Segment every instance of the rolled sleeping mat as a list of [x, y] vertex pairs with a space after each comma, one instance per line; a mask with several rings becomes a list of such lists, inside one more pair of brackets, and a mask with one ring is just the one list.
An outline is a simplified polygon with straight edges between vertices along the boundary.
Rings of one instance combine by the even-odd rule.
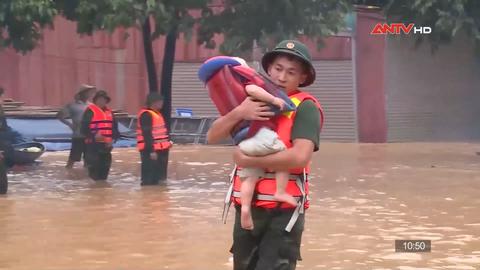
[[209, 81], [207, 81], [206, 86], [211, 99], [219, 111], [220, 115], [224, 115], [231, 111], [238, 106], [247, 98], [247, 94], [245, 90], [245, 85], [241, 82], [239, 80], [233, 70], [230, 66], [224, 66], [217, 72], [213, 75]]
[[234, 57], [222, 56], [216, 56], [206, 60], [200, 67], [198, 72], [198, 76], [201, 81], [205, 83], [210, 80], [212, 76], [222, 68], [226, 66], [237, 66], [241, 65], [241, 63], [233, 58]]

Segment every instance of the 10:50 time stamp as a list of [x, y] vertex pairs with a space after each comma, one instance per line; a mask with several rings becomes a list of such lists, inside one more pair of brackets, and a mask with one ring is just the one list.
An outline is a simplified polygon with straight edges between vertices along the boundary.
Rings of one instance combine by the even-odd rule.
[[395, 252], [409, 253], [426, 252], [431, 252], [431, 240], [395, 240]]

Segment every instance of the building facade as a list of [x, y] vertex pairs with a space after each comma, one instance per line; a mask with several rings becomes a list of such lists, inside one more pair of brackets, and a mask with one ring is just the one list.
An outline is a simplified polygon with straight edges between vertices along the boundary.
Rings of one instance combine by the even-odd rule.
[[[314, 41], [302, 39], [311, 49], [317, 74], [317, 81], [306, 89], [320, 100], [327, 116], [321, 139], [336, 141], [380, 143], [390, 141], [443, 140], [480, 139], [479, 125], [475, 125], [475, 120], [480, 114], [480, 93], [478, 89], [480, 65], [467, 38], [456, 39], [452, 44], [440, 48], [438, 52], [432, 55], [427, 44], [416, 50], [412, 48], [412, 36], [393, 37], [369, 34], [377, 22], [384, 22], [383, 16], [376, 10], [358, 8], [355, 18], [355, 26], [352, 32], [325, 39], [325, 47], [318, 51]], [[108, 91], [112, 97], [112, 106], [134, 114], [142, 104], [148, 88], [141, 33], [133, 29], [119, 29], [111, 35], [101, 32], [96, 33], [92, 36], [80, 36], [76, 34], [76, 24], [57, 17], [54, 30], [46, 30], [42, 44], [28, 55], [20, 55], [10, 50], [0, 52], [0, 83], [6, 90], [6, 96], [23, 101], [30, 105], [42, 105], [59, 106], [71, 100], [76, 89], [82, 83], [93, 84]], [[215, 50], [210, 50], [195, 44], [195, 33], [189, 42], [181, 35], [177, 41], [173, 79], [172, 112], [180, 108], [191, 108], [195, 117], [216, 117], [217, 113], [204, 87], [197, 77], [197, 69], [205, 59], [220, 54]], [[153, 44], [158, 74], [160, 74], [164, 43], [164, 38], [159, 38]], [[258, 67], [259, 56], [253, 56], [253, 66]], [[124, 39], [125, 34], [129, 35], [129, 39]]]

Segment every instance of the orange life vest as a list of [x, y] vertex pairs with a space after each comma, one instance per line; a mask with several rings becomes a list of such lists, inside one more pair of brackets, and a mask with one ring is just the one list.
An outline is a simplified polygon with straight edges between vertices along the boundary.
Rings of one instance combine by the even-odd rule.
[[156, 151], [167, 149], [171, 147], [172, 145], [169, 139], [168, 132], [163, 116], [159, 113], [151, 109], [146, 108], [141, 110], [138, 114], [137, 123], [137, 147], [140, 151], [145, 149], [144, 137], [142, 133], [142, 129], [140, 123], [140, 118], [143, 113], [150, 113], [152, 120], [152, 129], [153, 145], [153, 149]]
[[[252, 202], [253, 206], [265, 208], [274, 208], [278, 207], [283, 208], [292, 208], [292, 205], [285, 203], [278, 204], [278, 202], [273, 199], [276, 189], [275, 173], [267, 172], [264, 178], [258, 180], [255, 191], [256, 195]], [[294, 168], [289, 170], [290, 174], [290, 178], [285, 191], [299, 200], [298, 201], [302, 204], [302, 208], [308, 208], [308, 174], [310, 170], [309, 165], [304, 168]], [[287, 148], [292, 148], [291, 133], [296, 113], [295, 111], [293, 112], [288, 112], [278, 117], [276, 132]], [[290, 99], [294, 102], [297, 107], [305, 100], [310, 100], [314, 101], [320, 111], [321, 121], [321, 126], [323, 123], [323, 111], [320, 104], [314, 97], [307, 93], [303, 92], [297, 92], [289, 95]], [[234, 171], [233, 178], [233, 188], [231, 195], [235, 204], [240, 206], [240, 192], [241, 182], [240, 178], [236, 175], [236, 171], [241, 170], [238, 168]]]
[[[87, 108], [93, 112], [93, 116], [89, 125], [90, 132], [93, 136], [93, 139], [88, 137], [84, 140], [88, 145], [94, 142], [109, 143], [113, 142], [113, 116], [112, 111], [108, 108], [102, 109], [94, 104], [90, 104]], [[100, 134], [104, 137], [101, 139], [96, 139], [95, 136], [96, 134]]]

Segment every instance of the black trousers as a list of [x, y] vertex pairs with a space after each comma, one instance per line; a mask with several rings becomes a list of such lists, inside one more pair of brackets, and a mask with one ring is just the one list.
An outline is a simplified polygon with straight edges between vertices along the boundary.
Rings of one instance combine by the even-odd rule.
[[254, 230], [246, 230], [241, 228], [240, 219], [240, 207], [236, 207], [236, 213], [233, 234], [233, 245], [231, 250], [234, 258], [234, 270], [293, 270], [296, 268], [297, 260], [301, 260], [300, 251], [301, 239], [305, 221], [304, 215], [300, 215], [290, 233], [284, 230], [292, 215], [293, 211], [280, 209], [274, 210], [252, 207], [252, 217], [254, 224]]
[[85, 139], [83, 138], [77, 138], [73, 137], [71, 143], [71, 148], [69, 156], [69, 161], [72, 162], [76, 162], [81, 161], [82, 155], [85, 159], [85, 147], [86, 149]]
[[166, 166], [163, 164], [168, 164], [168, 155], [166, 155], [165, 151], [159, 152], [161, 151], [156, 151], [157, 160], [152, 160], [150, 156], [150, 151], [140, 151], [141, 161], [141, 185], [155, 185], [159, 184], [160, 180], [165, 180], [168, 165]]
[[6, 194], [8, 189], [8, 184], [7, 171], [7, 167], [3, 159], [0, 162], [0, 194]]
[[88, 173], [90, 178], [96, 181], [101, 180], [107, 180], [112, 161], [112, 157], [111, 152], [112, 148], [107, 146], [103, 143], [94, 143], [92, 144], [86, 144], [85, 160], [87, 165]]

